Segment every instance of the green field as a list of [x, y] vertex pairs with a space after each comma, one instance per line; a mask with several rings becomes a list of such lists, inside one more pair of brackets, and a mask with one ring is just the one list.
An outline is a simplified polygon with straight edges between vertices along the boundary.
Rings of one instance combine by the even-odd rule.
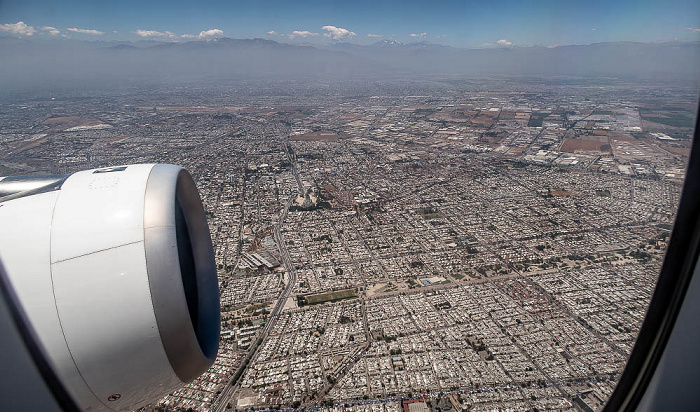
[[297, 299], [300, 306], [307, 305], [311, 305], [324, 303], [329, 302], [334, 302], [347, 299], [352, 299], [358, 297], [357, 293], [355, 289], [348, 289], [337, 291], [319, 294], [302, 296], [304, 295], [297, 296]]
[[694, 127], [694, 117], [692, 113], [687, 111], [679, 112], [660, 110], [640, 109], [639, 111], [643, 120], [671, 126], [675, 127], [690, 128]]
[[427, 220], [436, 219], [441, 217], [440, 213], [435, 208], [429, 207], [426, 207], [422, 208], [418, 208], [417, 213]]
[[680, 115], [672, 115], [672, 117], [665, 118], [657, 117], [653, 117], [643, 116], [643, 119], [647, 121], [663, 124], [675, 127], [684, 127], [689, 128], [694, 126], [694, 120], [686, 116]]
[[529, 127], [541, 127], [543, 124], [544, 117], [539, 117], [533, 116], [529, 119], [528, 126]]

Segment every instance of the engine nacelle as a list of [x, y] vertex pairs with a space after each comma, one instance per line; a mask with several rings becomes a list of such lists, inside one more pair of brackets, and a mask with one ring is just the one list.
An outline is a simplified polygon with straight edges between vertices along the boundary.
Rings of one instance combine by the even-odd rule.
[[195, 185], [189, 173], [178, 166], [149, 164], [124, 166], [84, 171], [0, 199], [0, 255], [8, 276], [49, 362], [76, 403], [85, 410], [116, 410], [133, 409], [153, 401], [197, 377], [211, 366], [217, 354], [220, 322], [218, 287], [212, 245], [204, 211]]

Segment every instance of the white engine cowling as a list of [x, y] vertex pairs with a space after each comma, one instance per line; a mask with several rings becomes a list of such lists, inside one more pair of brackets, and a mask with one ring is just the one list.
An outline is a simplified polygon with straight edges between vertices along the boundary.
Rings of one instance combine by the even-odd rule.
[[191, 175], [178, 166], [149, 164], [124, 166], [79, 172], [50, 187], [48, 191], [36, 190], [0, 199], [0, 255], [10, 280], [50, 364], [77, 404], [85, 410], [120, 410], [137, 408], [155, 400], [197, 377], [211, 366], [216, 356], [219, 340], [219, 295], [211, 240], [202, 204]]

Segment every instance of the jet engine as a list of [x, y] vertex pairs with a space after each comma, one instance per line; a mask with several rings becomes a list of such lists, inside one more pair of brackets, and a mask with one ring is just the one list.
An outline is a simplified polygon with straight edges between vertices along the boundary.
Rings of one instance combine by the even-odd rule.
[[218, 284], [210, 235], [202, 203], [192, 177], [182, 167], [162, 164], [141, 164], [89, 170], [62, 176], [5, 177], [0, 180], [0, 254], [9, 281], [47, 361], [73, 400], [81, 409], [89, 411], [134, 409], [154, 401], [197, 377], [213, 364], [218, 350], [220, 321]]

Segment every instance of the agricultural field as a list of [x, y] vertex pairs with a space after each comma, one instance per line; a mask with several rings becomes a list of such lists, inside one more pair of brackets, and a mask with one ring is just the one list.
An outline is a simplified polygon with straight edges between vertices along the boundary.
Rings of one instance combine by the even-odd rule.
[[609, 143], [605, 141], [592, 140], [586, 139], [572, 139], [566, 138], [563, 142], [560, 148], [561, 151], [571, 153], [575, 153], [578, 151], [587, 151], [602, 152], [611, 153], [611, 147]]

